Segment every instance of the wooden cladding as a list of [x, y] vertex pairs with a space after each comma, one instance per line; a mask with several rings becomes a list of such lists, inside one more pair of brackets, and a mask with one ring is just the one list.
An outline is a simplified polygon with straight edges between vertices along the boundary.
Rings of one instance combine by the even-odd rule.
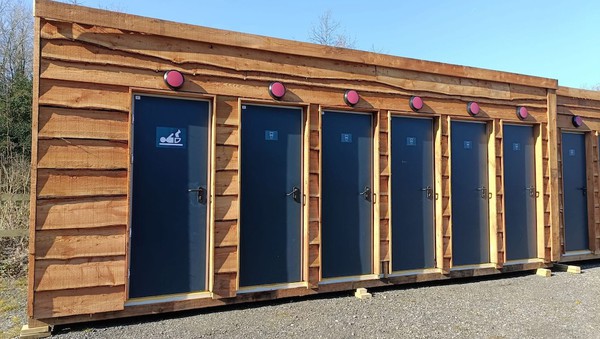
[[[600, 96], [589, 92], [557, 87], [556, 80], [374, 54], [209, 29], [37, 0], [36, 63], [34, 122], [34, 149], [31, 253], [30, 316], [36, 320], [102, 313], [107, 317], [127, 315], [126, 301], [131, 174], [131, 104], [133, 92], [179, 97], [211, 97], [213, 118], [210, 211], [209, 286], [214, 300], [229, 303], [253, 300], [252, 294], [238, 294], [240, 239], [240, 110], [245, 103], [302, 107], [305, 114], [303, 167], [305, 199], [303, 235], [303, 279], [308, 289], [259, 295], [264, 299], [357, 287], [357, 282], [325, 286], [321, 283], [321, 172], [321, 112], [326, 109], [371, 112], [375, 118], [374, 188], [377, 198], [373, 224], [374, 273], [391, 273], [391, 156], [389, 120], [391, 114], [432, 118], [435, 122], [436, 268], [440, 273], [388, 280], [370, 279], [361, 283], [381, 286], [388, 283], [440, 279], [449, 276], [474, 275], [476, 271], [452, 271], [452, 216], [450, 120], [485, 121], [490, 127], [490, 187], [494, 189], [491, 244], [495, 266], [480, 274], [503, 268], [505, 255], [504, 202], [503, 182], [502, 125], [506, 123], [528, 124], [537, 129], [536, 152], [540, 224], [538, 246], [539, 266], [560, 258], [559, 214], [560, 208], [560, 138], [557, 128], [568, 128], [573, 114], [583, 116], [585, 132], [600, 131]], [[177, 70], [184, 74], [187, 81], [178, 93], [169, 90], [162, 78], [164, 70]], [[272, 80], [282, 81], [288, 90], [280, 102], [272, 100], [267, 89]], [[361, 101], [351, 109], [343, 101], [343, 92], [350, 87], [360, 92]], [[424, 107], [417, 113], [411, 111], [408, 102], [414, 94], [423, 97]], [[482, 110], [476, 119], [466, 112], [467, 102], [477, 101]], [[592, 141], [594, 170], [594, 183], [598, 182], [598, 142]], [[524, 122], [516, 118], [516, 106], [526, 106], [530, 114]], [[183, 309], [202, 304], [191, 301], [154, 310]], [[595, 219], [600, 219], [599, 196], [596, 188], [592, 207]], [[600, 252], [600, 220], [594, 224], [595, 249]]]

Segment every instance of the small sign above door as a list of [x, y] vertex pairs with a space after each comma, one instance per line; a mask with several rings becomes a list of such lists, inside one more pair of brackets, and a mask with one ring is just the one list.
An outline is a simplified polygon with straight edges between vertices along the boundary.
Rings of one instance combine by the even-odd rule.
[[156, 147], [161, 148], [185, 148], [186, 132], [186, 128], [166, 127], [156, 127]]

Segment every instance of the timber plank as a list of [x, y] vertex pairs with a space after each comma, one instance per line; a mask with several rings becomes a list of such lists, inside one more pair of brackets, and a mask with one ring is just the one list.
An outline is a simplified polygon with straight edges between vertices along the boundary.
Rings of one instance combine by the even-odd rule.
[[38, 201], [36, 228], [38, 230], [60, 229], [91, 228], [121, 225], [127, 225], [127, 217], [128, 203], [126, 197], [101, 197], [97, 198], [84, 198], [61, 200], [54, 199], [50, 200], [42, 200]]
[[217, 171], [215, 179], [216, 183], [215, 191], [216, 195], [238, 195], [238, 185], [239, 187], [238, 178], [238, 172], [235, 170], [229, 170], [225, 171]]
[[82, 258], [67, 260], [36, 260], [34, 289], [36, 292], [58, 290], [73, 289], [89, 287], [108, 286], [117, 286], [125, 284], [125, 256], [118, 256], [116, 257]]
[[70, 139], [39, 140], [38, 168], [55, 169], [128, 169], [128, 148], [126, 143], [110, 141]]
[[[295, 94], [295, 102], [317, 101], [340, 105], [344, 103], [336, 92], [348, 88], [353, 88], [359, 91], [365, 100], [360, 102], [357, 107], [369, 108], [382, 105], [376, 100], [370, 100], [362, 94], [371, 93], [391, 96], [400, 94], [408, 97], [416, 91], [427, 93], [431, 96], [435, 94], [440, 98], [450, 95], [465, 97], [477, 98], [483, 103], [490, 98], [497, 103], [507, 100], [511, 100], [510, 95], [500, 91], [489, 90], [475, 86], [453, 85], [388, 77], [385, 82], [379, 81], [363, 81], [358, 83], [350, 76], [345, 78], [313, 80], [291, 74], [290, 75], [276, 75], [289, 86], [289, 92]], [[41, 78], [54, 81], [82, 82], [100, 84], [117, 88], [141, 86], [154, 89], [167, 89], [161, 76], [157, 76], [157, 70], [152, 70], [110, 65], [84, 64], [79, 65], [72, 62], [42, 60], [42, 69]], [[186, 75], [186, 81], [182, 89], [186, 91], [216, 93], [246, 97], [251, 97], [271, 100], [268, 92], [263, 89], [265, 83], [269, 83], [274, 75], [258, 70], [254, 72], [224, 72], [204, 68], [191, 70], [177, 69]], [[535, 100], [518, 100], [518, 102], [532, 108], [543, 104], [542, 97]], [[486, 109], [482, 106], [481, 116], [487, 116]], [[324, 89], [318, 92], [314, 91], [315, 86]], [[174, 67], [165, 64], [165, 69]], [[388, 106], [393, 101], [390, 96]], [[421, 87], [414, 88], [414, 83]]]
[[236, 220], [238, 217], [238, 196], [216, 196], [215, 201], [216, 199], [215, 206], [215, 220], [217, 221]]
[[214, 233], [215, 239], [215, 247], [220, 247], [237, 246], [238, 240], [237, 221], [232, 220], [230, 221], [223, 221], [215, 222], [215, 229]]
[[215, 273], [219, 274], [224, 273], [234, 273], [238, 271], [238, 265], [237, 258], [238, 260], [237, 251], [237, 246], [229, 246], [227, 247], [219, 247], [215, 248], [214, 255], [214, 261]]
[[217, 132], [216, 139], [217, 145], [229, 145], [238, 146], [239, 144], [238, 128], [233, 126], [221, 125], [217, 127]]
[[[585, 99], [594, 100], [600, 101], [600, 92], [598, 91], [573, 88], [569, 87], [559, 86], [556, 92], [557, 96], [562, 97], [569, 97]], [[559, 100], [559, 104], [561, 103]]]
[[118, 195], [126, 195], [128, 185], [127, 176], [127, 172], [123, 170], [114, 171], [74, 170], [63, 170], [41, 169], [38, 171], [37, 190], [39, 199], [62, 197], [76, 197], [95, 196]]
[[238, 148], [235, 146], [216, 146], [216, 164], [215, 168], [217, 171], [230, 170], [238, 170]]
[[128, 140], [128, 115], [121, 112], [102, 111], [78, 109], [69, 109], [53, 107], [40, 107], [39, 126], [39, 138], [73, 138], [94, 139], [117, 140]]
[[39, 105], [54, 106], [68, 108], [103, 109], [116, 111], [129, 112], [130, 102], [130, 96], [128, 87], [111, 86], [78, 82], [59, 81], [44, 79], [40, 79], [40, 88]]
[[124, 309], [125, 293], [125, 285], [110, 287], [98, 287], [69, 290], [46, 291], [42, 292], [35, 292], [35, 303], [33, 307], [33, 316], [38, 319], [85, 314], [92, 314], [120, 310]]
[[37, 234], [35, 248], [35, 255], [36, 259], [69, 259], [91, 257], [124, 256], [126, 253], [126, 230], [125, 226], [108, 227], [87, 229], [51, 230], [38, 231]]

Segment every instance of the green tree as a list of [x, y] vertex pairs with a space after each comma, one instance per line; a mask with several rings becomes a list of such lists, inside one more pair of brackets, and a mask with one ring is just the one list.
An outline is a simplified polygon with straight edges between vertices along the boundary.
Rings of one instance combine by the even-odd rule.
[[31, 137], [32, 77], [33, 35], [33, 21], [30, 8], [15, 0], [0, 0], [0, 156], [7, 158], [12, 154], [19, 153], [28, 155], [30, 151]]

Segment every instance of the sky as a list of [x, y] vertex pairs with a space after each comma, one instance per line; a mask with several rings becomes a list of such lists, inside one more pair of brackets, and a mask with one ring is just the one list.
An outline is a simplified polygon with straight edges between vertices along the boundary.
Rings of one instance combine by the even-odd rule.
[[594, 0], [579, 1], [545, 0], [425, 0], [413, 1], [401, 0], [391, 1], [373, 0], [369, 1], [341, 0], [325, 1], [225, 0], [169, 0], [77, 0], [80, 4], [91, 7], [100, 7], [138, 15], [228, 30], [301, 41], [309, 41], [309, 30], [328, 9], [334, 20], [340, 23], [341, 32], [355, 39], [357, 49], [419, 59], [498, 70], [558, 79], [561, 86], [584, 88], [600, 85], [600, 1]]

